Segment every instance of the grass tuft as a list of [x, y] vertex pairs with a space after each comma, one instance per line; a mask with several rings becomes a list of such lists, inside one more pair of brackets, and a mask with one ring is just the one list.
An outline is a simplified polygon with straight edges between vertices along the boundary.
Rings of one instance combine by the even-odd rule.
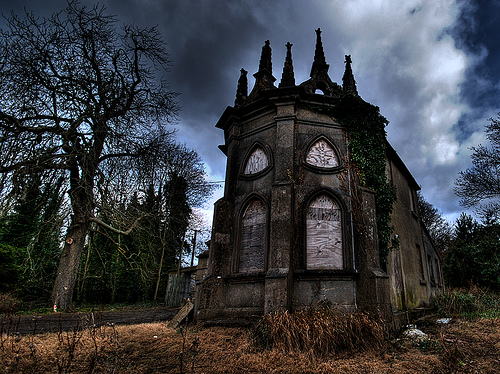
[[287, 353], [304, 353], [313, 358], [323, 357], [342, 352], [356, 352], [381, 348], [387, 341], [387, 326], [381, 318], [375, 316], [362, 313], [344, 314], [332, 308], [312, 308], [291, 313], [287, 311], [272, 313], [262, 318], [252, 333], [252, 342], [258, 347], [266, 349], [274, 348]]

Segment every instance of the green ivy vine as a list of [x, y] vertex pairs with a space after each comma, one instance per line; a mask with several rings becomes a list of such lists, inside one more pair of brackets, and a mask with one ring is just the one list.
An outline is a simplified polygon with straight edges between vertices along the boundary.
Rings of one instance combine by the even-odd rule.
[[345, 127], [348, 135], [349, 143], [350, 161], [353, 167], [358, 173], [362, 186], [372, 189], [375, 193], [377, 225], [380, 257], [382, 263], [386, 263], [388, 254], [392, 249], [390, 240], [393, 229], [391, 225], [391, 215], [396, 196], [395, 189], [387, 179], [385, 173], [387, 148], [385, 128], [389, 121], [380, 114], [379, 108], [366, 102], [358, 96], [347, 94], [342, 94], [337, 103], [331, 107], [316, 107], [310, 109], [327, 114], [334, 118], [337, 122]]

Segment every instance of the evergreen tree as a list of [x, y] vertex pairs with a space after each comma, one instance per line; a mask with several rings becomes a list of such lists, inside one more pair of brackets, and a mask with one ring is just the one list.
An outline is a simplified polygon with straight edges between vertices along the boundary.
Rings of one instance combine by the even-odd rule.
[[500, 225], [496, 222], [487, 222], [479, 223], [470, 216], [464, 213], [457, 219], [455, 226], [454, 239], [445, 256], [443, 270], [447, 284], [454, 287], [465, 287], [472, 284], [489, 288], [496, 291], [500, 290], [500, 258], [499, 254], [500, 242]]
[[7, 256], [7, 251], [11, 251], [10, 259], [16, 263], [10, 267], [17, 269], [15, 285], [12, 289], [26, 301], [32, 301], [47, 302], [56, 272], [57, 262], [60, 252], [61, 232], [61, 209], [63, 202], [63, 195], [64, 179], [56, 173], [38, 173], [24, 176], [22, 189], [18, 191], [19, 197], [12, 210], [2, 221], [0, 233], [0, 243], [3, 243], [4, 257]]
[[32, 242], [39, 227], [41, 218], [43, 200], [41, 194], [40, 188], [42, 183], [40, 173], [26, 176], [27, 180], [23, 180], [23, 187], [18, 193], [18, 198], [11, 213], [6, 216], [2, 223], [2, 229], [0, 235], [0, 241], [8, 245], [21, 248], [26, 248]]
[[[118, 163], [117, 160], [106, 160], [106, 170], [110, 182], [100, 195], [98, 219], [102, 222], [109, 222], [111, 226], [93, 225], [89, 242], [84, 251], [79, 276], [78, 297], [79, 301], [96, 302], [128, 302], [156, 300], [163, 296], [168, 280], [168, 271], [177, 267], [181, 245], [185, 252], [189, 245], [183, 240], [191, 218], [192, 208], [201, 206], [210, 196], [215, 186], [205, 180], [205, 174], [203, 164], [196, 152], [174, 142], [171, 135], [165, 133], [163, 137], [157, 137], [152, 146], [141, 158]], [[131, 227], [134, 229], [123, 235], [125, 229]]]

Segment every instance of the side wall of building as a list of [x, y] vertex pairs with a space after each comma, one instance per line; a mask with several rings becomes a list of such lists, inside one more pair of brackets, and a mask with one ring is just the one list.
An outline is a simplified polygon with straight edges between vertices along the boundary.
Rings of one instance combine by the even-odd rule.
[[442, 291], [443, 286], [440, 265], [440, 261], [433, 244], [419, 217], [417, 198], [419, 187], [395, 152], [391, 149], [388, 154], [386, 171], [388, 180], [392, 182], [396, 189], [397, 199], [394, 205], [391, 220], [394, 228], [392, 244], [399, 248], [391, 252], [388, 257], [387, 272], [390, 276], [391, 292], [391, 302], [393, 311], [405, 310], [428, 306], [433, 296]]

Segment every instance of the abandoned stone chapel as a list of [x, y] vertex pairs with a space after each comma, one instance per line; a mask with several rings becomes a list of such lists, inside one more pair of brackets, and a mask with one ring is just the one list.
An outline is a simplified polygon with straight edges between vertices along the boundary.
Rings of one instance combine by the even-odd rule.
[[218, 147], [227, 157], [224, 196], [215, 203], [213, 224], [206, 275], [197, 283], [195, 318], [200, 321], [217, 321], [254, 318], [278, 310], [297, 310], [323, 303], [347, 312], [362, 311], [379, 312], [387, 316], [400, 312], [425, 307], [444, 288], [439, 257], [427, 231], [419, 218], [417, 192], [420, 187], [396, 152], [387, 141], [385, 129], [387, 122], [376, 107], [362, 100], [358, 93], [349, 56], [345, 56], [345, 68], [341, 86], [331, 80], [319, 28], [316, 32], [316, 46], [309, 79], [299, 84], [295, 82], [290, 42], [286, 46], [286, 53], [281, 80], [276, 86], [273, 74], [270, 41], [265, 41], [253, 89], [248, 93], [247, 73], [243, 68], [238, 81], [234, 105], [226, 108], [216, 125], [224, 134], [224, 144]]

